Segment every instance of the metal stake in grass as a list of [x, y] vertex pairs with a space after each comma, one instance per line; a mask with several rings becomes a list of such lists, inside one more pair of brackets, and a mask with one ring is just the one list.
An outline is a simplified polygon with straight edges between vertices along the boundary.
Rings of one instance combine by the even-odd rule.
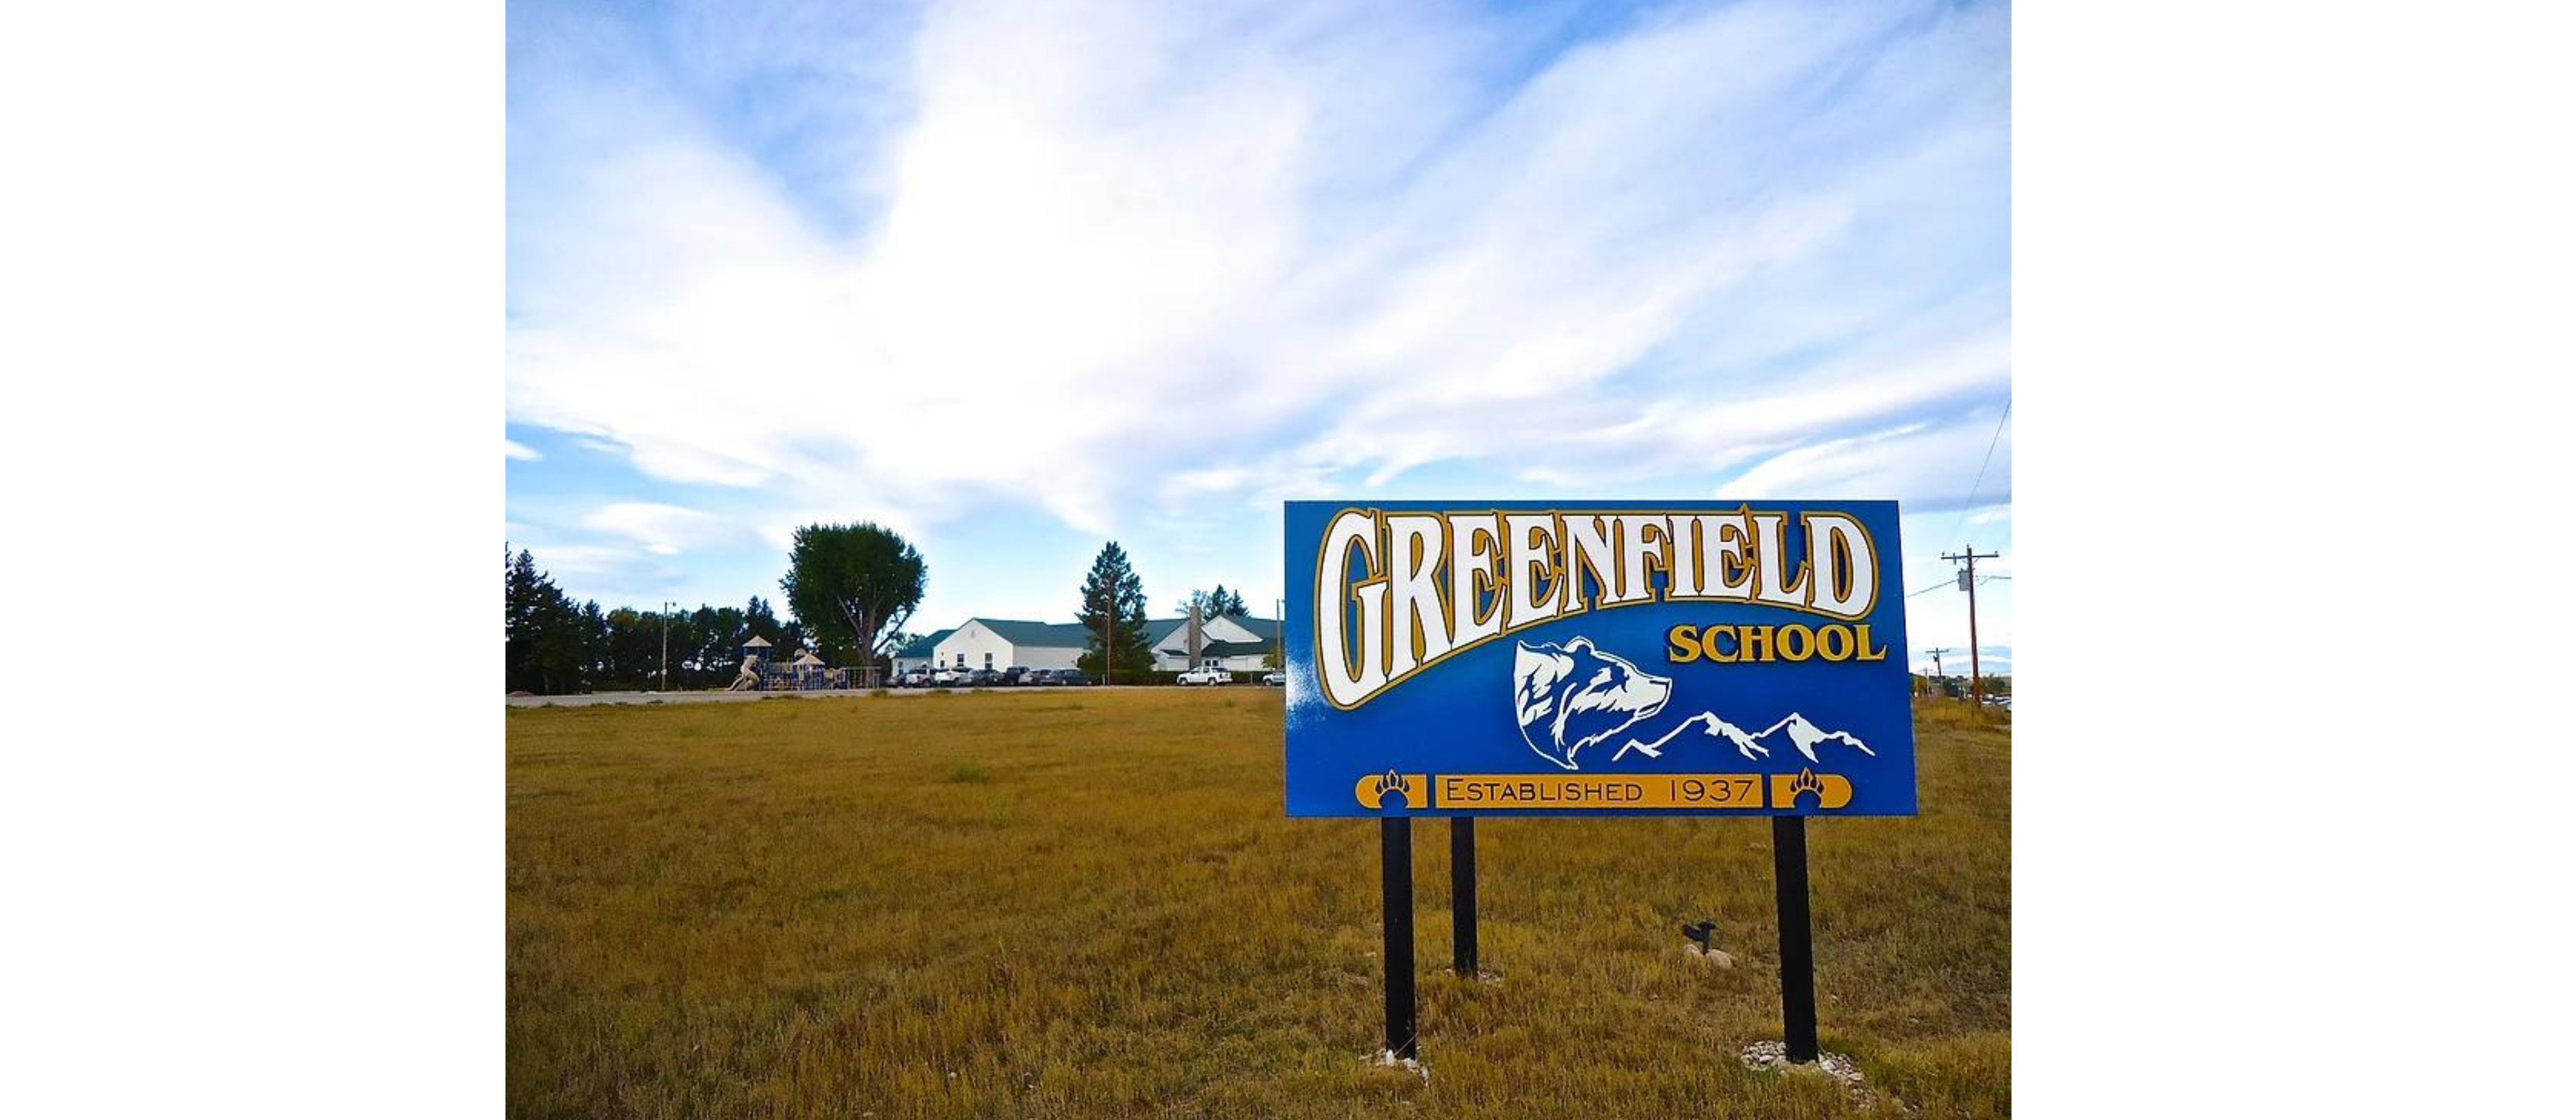
[[1705, 919], [1696, 923], [1687, 923], [1681, 926], [1681, 930], [1689, 940], [1697, 944], [1700, 952], [1705, 953], [1713, 947], [1713, 936], [1716, 925], [1714, 921]]

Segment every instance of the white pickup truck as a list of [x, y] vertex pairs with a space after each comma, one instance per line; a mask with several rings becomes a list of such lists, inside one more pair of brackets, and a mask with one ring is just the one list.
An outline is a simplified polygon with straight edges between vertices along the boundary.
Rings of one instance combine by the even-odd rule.
[[1185, 670], [1176, 676], [1176, 683], [1182, 685], [1222, 685], [1231, 683], [1231, 674], [1214, 665], [1203, 665], [1196, 668]]

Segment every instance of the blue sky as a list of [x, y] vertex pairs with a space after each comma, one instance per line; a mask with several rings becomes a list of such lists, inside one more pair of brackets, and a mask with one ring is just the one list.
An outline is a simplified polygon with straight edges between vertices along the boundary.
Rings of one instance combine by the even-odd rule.
[[[1962, 544], [2007, 554], [1980, 571], [2011, 575], [2009, 9], [1995, 4], [1394, 5], [897, 3], [591, 5], [513, 0], [508, 12], [507, 535], [576, 596], [635, 606], [777, 600], [788, 532], [800, 522], [877, 519], [914, 539], [932, 569], [916, 631], [975, 615], [1063, 620], [1103, 539], [1125, 545], [1159, 614], [1193, 588], [1226, 583], [1262, 609], [1281, 593], [1280, 501], [1290, 498], [1882, 498], [1903, 502], [1907, 589], [1944, 583]], [[1945, 588], [1908, 599], [1914, 651], [1968, 646], [1964, 596]], [[1981, 635], [1990, 666], [2010, 668], [2011, 582], [1980, 588]]]

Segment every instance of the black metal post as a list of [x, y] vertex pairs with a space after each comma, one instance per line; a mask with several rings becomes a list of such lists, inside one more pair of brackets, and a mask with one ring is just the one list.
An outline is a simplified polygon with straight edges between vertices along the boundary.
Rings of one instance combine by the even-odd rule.
[[1478, 975], [1478, 936], [1477, 925], [1475, 820], [1468, 815], [1451, 818], [1451, 877], [1453, 909], [1453, 970], [1457, 976], [1473, 980]]
[[1796, 816], [1773, 817], [1776, 898], [1778, 911], [1784, 1034], [1787, 1052], [1792, 1063], [1816, 1062], [1819, 1050], [1813, 975], [1813, 955], [1805, 827], [1805, 818]]
[[1418, 1057], [1414, 963], [1410, 818], [1395, 816], [1382, 819], [1383, 959], [1385, 970], [1385, 1049], [1398, 1057], [1410, 1059]]

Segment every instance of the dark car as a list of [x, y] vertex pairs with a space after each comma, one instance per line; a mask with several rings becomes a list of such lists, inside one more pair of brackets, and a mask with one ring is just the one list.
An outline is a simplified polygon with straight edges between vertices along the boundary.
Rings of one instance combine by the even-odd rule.
[[978, 668], [968, 673], [965, 683], [970, 687], [992, 687], [1001, 683], [1001, 673], [989, 668]]
[[1013, 686], [1036, 685], [1046, 683], [1040, 679], [1047, 670], [1016, 666], [1003, 670], [1000, 683]]
[[1058, 669], [1050, 671], [1049, 683], [1053, 685], [1074, 686], [1094, 685], [1096, 681], [1088, 675], [1076, 669]]
[[1053, 686], [1063, 683], [1056, 678], [1060, 670], [1041, 668], [1027, 670], [1021, 677], [1019, 683], [1025, 686]]

